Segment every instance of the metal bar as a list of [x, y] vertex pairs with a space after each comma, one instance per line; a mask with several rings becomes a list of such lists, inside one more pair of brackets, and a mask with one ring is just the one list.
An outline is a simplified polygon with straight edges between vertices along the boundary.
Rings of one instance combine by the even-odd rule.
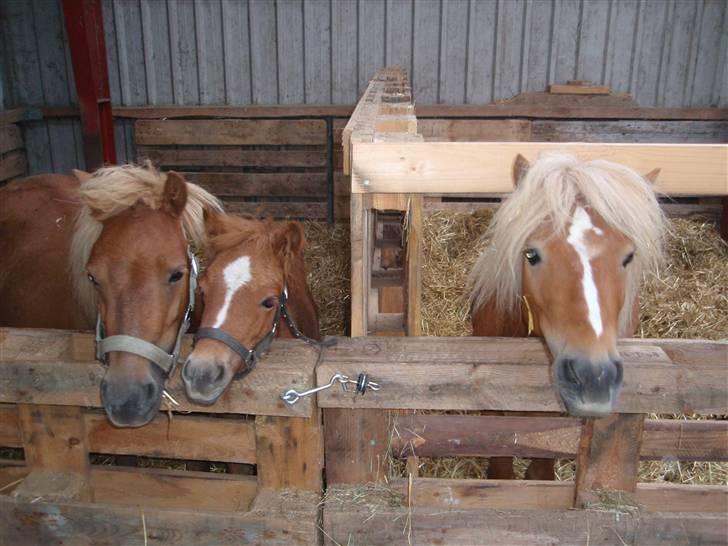
[[64, 0], [63, 8], [80, 109], [86, 169], [94, 169], [106, 164], [116, 163], [112, 112], [102, 13], [101, 0]]

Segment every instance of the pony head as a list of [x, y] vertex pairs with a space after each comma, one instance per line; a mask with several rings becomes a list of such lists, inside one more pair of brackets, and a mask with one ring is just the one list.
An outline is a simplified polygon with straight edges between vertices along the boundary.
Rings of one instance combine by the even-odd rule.
[[[187, 182], [177, 173], [162, 174], [150, 166], [142, 167], [127, 165], [100, 169], [92, 175], [76, 171], [76, 175], [81, 181], [80, 194], [83, 203], [72, 242], [70, 262], [77, 296], [87, 315], [98, 320], [100, 337], [129, 336], [156, 346], [163, 353], [172, 354], [189, 304], [190, 262], [187, 242], [198, 248], [204, 247], [203, 209], [221, 210], [218, 201], [204, 190]], [[141, 426], [150, 421], [158, 412], [167, 372], [150, 360], [123, 348], [116, 348], [101, 357], [108, 367], [100, 386], [102, 403], [111, 422], [117, 426]]]
[[263, 353], [276, 333], [280, 319], [281, 299], [286, 297], [285, 292], [293, 261], [302, 257], [304, 242], [303, 228], [299, 223], [264, 221], [208, 213], [205, 218], [209, 241], [206, 258], [207, 266], [201, 280], [200, 287], [205, 306], [197, 336], [207, 332], [212, 333], [196, 339], [195, 347], [182, 368], [182, 377], [188, 397], [194, 402], [207, 405], [214, 403], [222, 394], [235, 376], [251, 370], [258, 355]]
[[[623, 363], [616, 346], [617, 337], [631, 335], [637, 320], [639, 284], [644, 273], [657, 267], [662, 257], [665, 220], [651, 183], [634, 171], [622, 165], [602, 160], [583, 162], [570, 155], [554, 154], [539, 159], [532, 165], [519, 155], [514, 168], [515, 190], [497, 211], [487, 233], [490, 245], [479, 258], [471, 275], [471, 300], [473, 312], [485, 305], [495, 306], [496, 315], [521, 324], [530, 334], [543, 336], [551, 352], [553, 380], [569, 413], [578, 416], [605, 416], [613, 411], [622, 385]], [[647, 177], [654, 178], [658, 171], [654, 171]]]

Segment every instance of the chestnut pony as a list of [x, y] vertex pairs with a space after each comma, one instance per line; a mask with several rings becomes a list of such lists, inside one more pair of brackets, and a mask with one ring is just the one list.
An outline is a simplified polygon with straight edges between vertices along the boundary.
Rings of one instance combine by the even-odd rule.
[[204, 309], [193, 350], [182, 368], [182, 376], [188, 397], [194, 402], [207, 405], [214, 403], [223, 393], [232, 380], [251, 371], [259, 357], [265, 352], [275, 336], [304, 338], [310, 341], [319, 339], [318, 311], [306, 280], [303, 249], [305, 244], [302, 226], [296, 222], [275, 222], [206, 213], [205, 222], [208, 233], [206, 252], [207, 267], [201, 278], [200, 288]]
[[[552, 356], [552, 378], [569, 415], [597, 417], [608, 415], [614, 410], [623, 380], [623, 363], [616, 346], [617, 338], [633, 335], [638, 322], [638, 291], [643, 274], [656, 269], [662, 258], [666, 222], [650, 182], [625, 166], [602, 160], [584, 162], [565, 154], [545, 155], [531, 165], [521, 156], [517, 158], [514, 173], [515, 190], [496, 212], [485, 236], [489, 243], [471, 271], [471, 309], [473, 336], [538, 336], [544, 338]], [[553, 460], [534, 460], [526, 475], [530, 478], [553, 479]], [[512, 478], [513, 472], [510, 458], [493, 458], [489, 468], [489, 477]], [[653, 180], [658, 170], [646, 176]]]
[[[187, 240], [198, 249], [204, 247], [203, 209], [222, 210], [213, 196], [174, 173], [163, 174], [150, 167], [126, 166], [102, 168], [92, 175], [74, 170], [75, 177], [59, 175], [39, 175], [12, 183], [0, 189], [0, 302], [0, 326], [91, 330], [97, 324], [106, 340], [130, 337], [136, 345], [168, 358], [168, 365], [173, 366], [171, 355], [190, 303], [190, 260]], [[100, 386], [102, 403], [112, 423], [118, 426], [141, 426], [151, 420], [158, 410], [168, 371], [125, 348], [108, 345], [99, 357], [108, 367]]]

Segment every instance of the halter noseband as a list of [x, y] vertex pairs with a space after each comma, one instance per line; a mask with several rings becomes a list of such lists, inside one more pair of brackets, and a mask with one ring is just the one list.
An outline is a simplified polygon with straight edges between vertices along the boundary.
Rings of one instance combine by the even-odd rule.
[[189, 295], [188, 304], [178, 331], [172, 353], [168, 353], [156, 345], [137, 337], [126, 335], [116, 335], [105, 337], [104, 326], [99, 312], [97, 316], [96, 331], [96, 358], [103, 366], [108, 367], [106, 356], [109, 352], [124, 352], [134, 354], [152, 362], [164, 372], [165, 377], [169, 377], [176, 367], [181, 347], [182, 338], [189, 328], [195, 303], [195, 296], [199, 271], [197, 260], [189, 247], [187, 251], [190, 271], [189, 276]]
[[258, 361], [269, 348], [277, 332], [278, 324], [282, 316], [295, 338], [300, 339], [310, 344], [318, 346], [327, 346], [328, 342], [321, 342], [308, 337], [301, 332], [291, 317], [288, 308], [288, 295], [287, 286], [284, 287], [279, 299], [279, 303], [276, 309], [271, 329], [267, 333], [263, 338], [258, 341], [251, 350], [246, 347], [232, 336], [217, 327], [209, 327], [199, 328], [193, 338], [193, 345], [199, 340], [204, 338], [216, 340], [226, 345], [242, 359], [246, 367], [235, 375], [235, 380], [244, 377], [254, 369]]

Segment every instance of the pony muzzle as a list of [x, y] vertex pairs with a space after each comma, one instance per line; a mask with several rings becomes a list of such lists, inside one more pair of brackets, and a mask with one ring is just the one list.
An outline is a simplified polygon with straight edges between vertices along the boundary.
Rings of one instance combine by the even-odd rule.
[[159, 411], [164, 384], [164, 376], [151, 366], [151, 372], [144, 374], [144, 378], [130, 377], [105, 376], [102, 380], [100, 386], [100, 392], [102, 404], [107, 415], [112, 424], [117, 427], [140, 427], [147, 424], [156, 416]]
[[562, 400], [569, 414], [573, 416], [586, 417], [603, 417], [612, 413], [616, 405], [623, 381], [623, 361], [619, 358], [611, 358], [595, 361], [581, 357], [559, 356], [554, 364], [554, 378]]
[[231, 366], [216, 359], [194, 359], [190, 357], [184, 364], [181, 370], [187, 396], [193, 403], [204, 405], [210, 405], [216, 402], [223, 393], [232, 380], [234, 375]]

